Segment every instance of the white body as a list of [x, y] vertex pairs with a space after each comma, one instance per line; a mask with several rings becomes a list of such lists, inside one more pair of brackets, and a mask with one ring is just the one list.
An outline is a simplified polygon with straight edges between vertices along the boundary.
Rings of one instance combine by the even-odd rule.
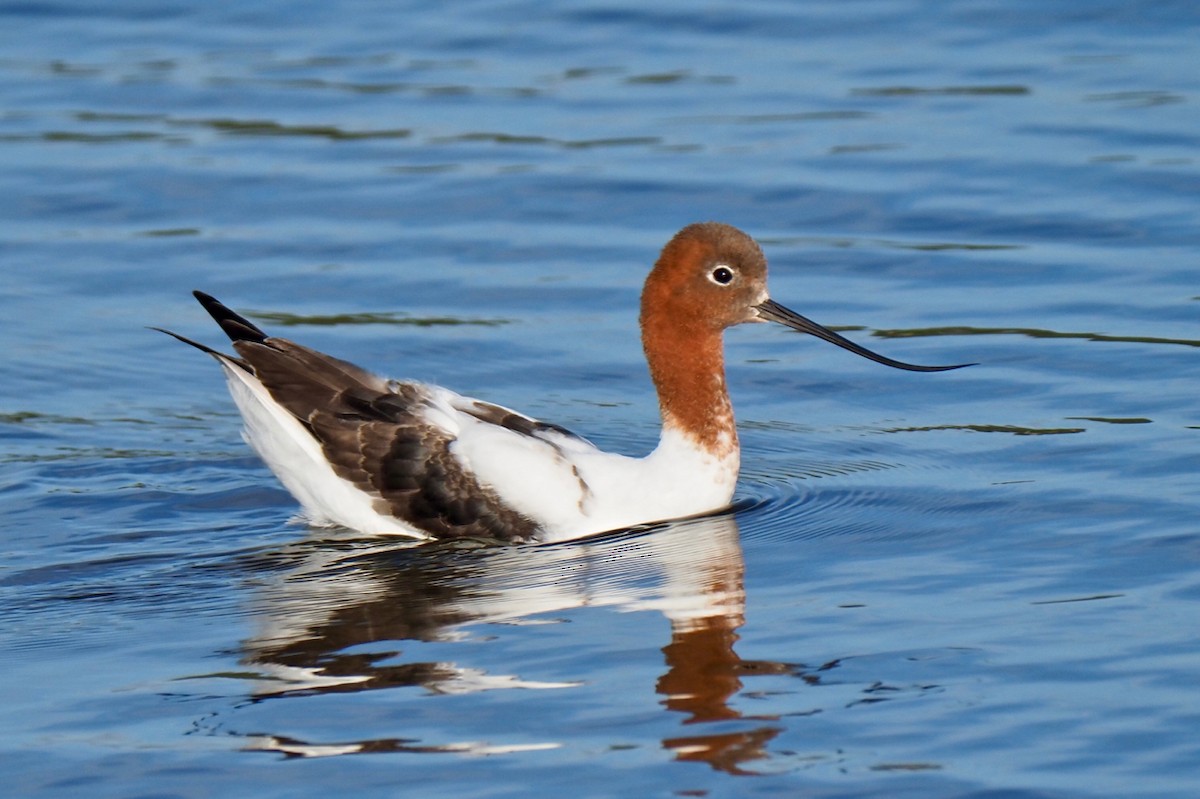
[[[428, 404], [422, 411], [426, 421], [456, 438], [450, 450], [462, 467], [514, 509], [539, 524], [541, 541], [565, 540], [654, 521], [693, 516], [727, 507], [732, 497], [739, 467], [736, 447], [723, 458], [701, 449], [686, 432], [667, 425], [655, 450], [643, 459], [605, 452], [583, 440], [551, 430], [530, 436], [480, 419], [461, 410], [475, 401], [439, 386], [424, 385]], [[256, 376], [220, 358], [232, 395], [245, 421], [244, 437], [301, 504], [310, 523], [337, 524], [364, 532], [429, 537], [396, 517], [378, 512], [376, 498], [335, 473], [312, 435], [272, 398]]]

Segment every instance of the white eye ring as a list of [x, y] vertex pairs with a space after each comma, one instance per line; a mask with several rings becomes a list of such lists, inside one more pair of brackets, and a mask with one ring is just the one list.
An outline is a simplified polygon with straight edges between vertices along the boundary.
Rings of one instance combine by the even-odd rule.
[[728, 285], [734, 280], [734, 273], [732, 269], [724, 264], [718, 264], [710, 273], [709, 278], [715, 283], [719, 285]]

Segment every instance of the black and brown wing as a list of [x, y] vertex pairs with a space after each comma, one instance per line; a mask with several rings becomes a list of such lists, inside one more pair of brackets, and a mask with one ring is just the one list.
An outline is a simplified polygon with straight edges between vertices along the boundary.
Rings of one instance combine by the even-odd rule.
[[374, 508], [436, 538], [474, 537], [521, 542], [537, 537], [537, 524], [508, 506], [460, 464], [452, 452], [453, 434], [428, 421], [429, 389], [418, 383], [387, 381], [352, 364], [280, 338], [272, 337], [207, 294], [194, 292], [199, 301], [231, 339], [239, 358], [230, 358], [182, 337], [176, 336], [255, 375], [273, 399], [312, 434], [335, 473], [375, 499]]

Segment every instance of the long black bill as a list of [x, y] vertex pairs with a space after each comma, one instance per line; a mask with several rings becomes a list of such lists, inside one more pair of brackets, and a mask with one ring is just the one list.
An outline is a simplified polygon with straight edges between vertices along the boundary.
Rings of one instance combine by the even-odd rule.
[[863, 347], [769, 299], [755, 307], [762, 320], [777, 322], [795, 330], [809, 334], [848, 350], [870, 360], [899, 369], [921, 372], [934, 372], [952, 370], [976, 364], [963, 364], [944, 366], [927, 366], [910, 364], [885, 357]]

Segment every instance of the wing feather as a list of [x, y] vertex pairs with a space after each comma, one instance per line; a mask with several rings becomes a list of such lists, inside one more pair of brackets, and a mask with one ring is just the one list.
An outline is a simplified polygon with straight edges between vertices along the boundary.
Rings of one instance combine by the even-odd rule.
[[[231, 339], [239, 358], [234, 358], [172, 333], [245, 374], [244, 382], [257, 381], [278, 407], [297, 420], [316, 442], [334, 473], [369, 496], [375, 511], [437, 538], [478, 537], [518, 542], [536, 538], [541, 529], [534, 519], [505, 502], [493, 487], [477, 477], [458, 438], [464, 427], [485, 447], [515, 448], [541, 462], [536, 453], [543, 451], [551, 464], [545, 490], [553, 491], [576, 484], [586, 497], [587, 487], [564, 457], [564, 452], [594, 449], [589, 443], [564, 428], [527, 417], [512, 410], [416, 382], [386, 380], [355, 365], [281, 338], [272, 337], [210, 296], [196, 291], [196, 297]], [[478, 458], [482, 452], [468, 448]]]
[[455, 433], [430, 422], [425, 410], [431, 400], [426, 387], [417, 383], [387, 381], [348, 363], [283, 339], [269, 338], [262, 343], [238, 342], [235, 348], [276, 401], [310, 430], [336, 474], [376, 498], [377, 511], [400, 519], [437, 538], [476, 537], [503, 540], [526, 540], [534, 538], [539, 528], [532, 520], [506, 505], [493, 489], [481, 484], [450, 452]]

